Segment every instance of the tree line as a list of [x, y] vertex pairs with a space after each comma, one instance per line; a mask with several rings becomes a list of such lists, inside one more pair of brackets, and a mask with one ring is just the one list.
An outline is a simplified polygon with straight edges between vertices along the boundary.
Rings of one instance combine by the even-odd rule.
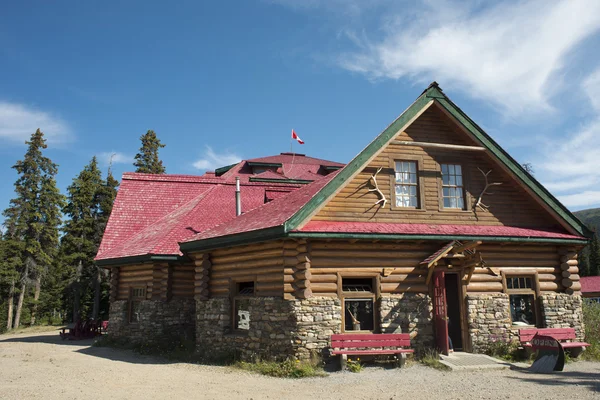
[[[55, 184], [59, 166], [43, 154], [47, 146], [42, 130], [38, 129], [26, 143], [27, 150], [23, 157], [12, 168], [19, 174], [15, 184], [15, 196], [3, 212], [4, 220], [0, 240], [0, 331], [15, 329], [23, 325], [46, 324], [55, 324], [91, 318], [96, 319], [108, 317], [109, 301], [109, 282], [108, 271], [97, 266], [94, 260], [110, 215], [119, 184], [112, 174], [110, 166], [104, 178], [95, 155], [72, 181], [64, 195]], [[150, 130], [140, 138], [141, 146], [135, 157], [136, 172], [158, 174], [166, 172], [157, 152], [164, 147], [154, 131]]]

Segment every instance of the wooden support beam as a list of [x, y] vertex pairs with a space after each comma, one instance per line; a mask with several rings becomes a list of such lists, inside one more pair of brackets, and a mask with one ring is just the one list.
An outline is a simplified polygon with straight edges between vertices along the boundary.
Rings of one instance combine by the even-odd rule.
[[391, 143], [396, 145], [411, 146], [429, 148], [437, 148], [453, 150], [472, 151], [486, 151], [486, 148], [479, 146], [473, 146], [459, 145], [438, 143], [426, 142], [406, 141], [396, 140]]
[[467, 242], [461, 245], [455, 247], [451, 250], [455, 253], [461, 253], [465, 251], [465, 250], [469, 250], [474, 248], [482, 244], [484, 242], [480, 241], [470, 241], [472, 242]]

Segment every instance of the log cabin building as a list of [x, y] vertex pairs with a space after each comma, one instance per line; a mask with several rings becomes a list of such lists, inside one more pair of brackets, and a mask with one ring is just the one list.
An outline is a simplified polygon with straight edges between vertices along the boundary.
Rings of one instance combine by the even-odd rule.
[[[583, 336], [577, 253], [586, 243], [589, 232], [569, 211], [448, 98], [434, 82], [410, 106], [347, 165], [291, 153], [245, 161], [200, 176], [125, 174], [96, 261], [111, 271], [110, 333], [114, 336], [137, 340], [158, 340], [183, 335], [196, 340], [198, 352], [219, 354], [235, 351], [244, 356], [306, 358], [311, 352], [327, 350], [333, 332], [410, 333], [414, 347], [437, 347], [447, 353], [450, 340], [455, 350], [482, 352], [492, 341], [514, 339], [520, 327], [573, 327]], [[241, 210], [236, 210], [236, 177], [240, 182]]]

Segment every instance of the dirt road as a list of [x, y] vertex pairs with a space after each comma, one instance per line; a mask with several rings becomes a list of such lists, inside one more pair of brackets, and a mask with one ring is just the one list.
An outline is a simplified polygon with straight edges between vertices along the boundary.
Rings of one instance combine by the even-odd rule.
[[124, 351], [102, 348], [90, 347], [91, 341], [62, 341], [54, 331], [36, 334], [0, 335], [0, 399], [66, 399], [99, 398], [122, 399], [255, 399], [498, 399], [600, 399], [600, 363], [580, 362], [568, 364], [564, 372], [551, 375], [540, 375], [508, 370], [495, 371], [443, 372], [417, 365], [402, 369], [367, 368], [359, 374], [336, 372], [327, 377], [297, 380], [270, 378], [223, 367], [170, 363]]

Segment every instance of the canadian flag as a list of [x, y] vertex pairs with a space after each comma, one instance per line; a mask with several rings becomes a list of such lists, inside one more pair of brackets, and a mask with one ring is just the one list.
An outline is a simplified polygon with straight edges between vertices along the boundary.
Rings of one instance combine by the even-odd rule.
[[304, 144], [304, 141], [302, 141], [292, 128], [291, 136], [292, 134], [291, 138], [297, 140], [299, 144]]

